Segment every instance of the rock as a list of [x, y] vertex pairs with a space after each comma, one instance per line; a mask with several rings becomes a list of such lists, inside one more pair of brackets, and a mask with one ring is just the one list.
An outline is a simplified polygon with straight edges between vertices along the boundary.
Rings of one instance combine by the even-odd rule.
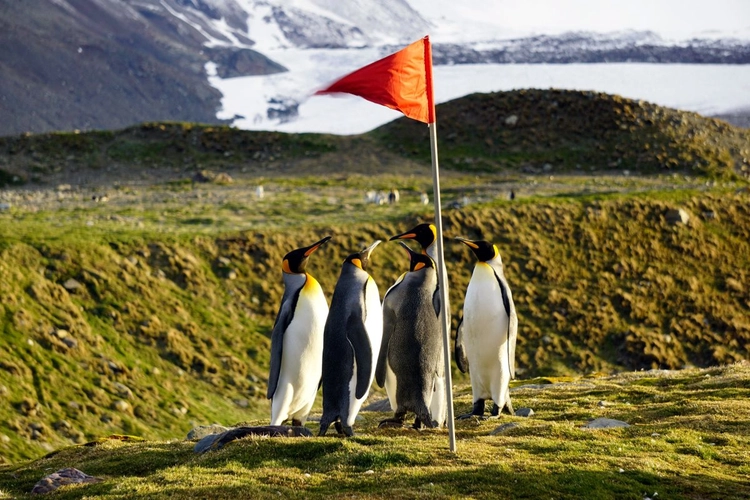
[[10, 442], [10, 438], [8, 436], [4, 434], [0, 434], [0, 443], [6, 444]]
[[312, 432], [308, 429], [301, 426], [262, 426], [258, 427], [240, 427], [229, 430], [220, 434], [215, 434], [207, 436], [202, 439], [194, 446], [194, 453], [203, 453], [207, 451], [220, 449], [229, 442], [249, 436], [288, 437], [312, 437]]
[[492, 431], [491, 430], [490, 435], [499, 435], [519, 426], [520, 425], [516, 422], [510, 422], [499, 426]]
[[133, 399], [133, 394], [131, 389], [125, 385], [119, 382], [115, 382], [114, 387], [118, 394], [120, 396], [127, 399]]
[[33, 494], [44, 494], [49, 493], [62, 486], [71, 484], [92, 483], [97, 483], [103, 481], [103, 479], [88, 475], [77, 469], [73, 468], [66, 468], [58, 471], [45, 477], [35, 484], [31, 492]]
[[10, 210], [12, 204], [3, 202], [4, 203], [0, 203], [0, 212], [2, 212]]
[[231, 264], [231, 260], [225, 257], [218, 257], [217, 262], [223, 267], [229, 267]]
[[130, 408], [130, 404], [127, 402], [123, 400], [118, 400], [113, 403], [113, 408], [116, 410], [120, 412], [127, 412]]
[[229, 428], [216, 424], [204, 426], [199, 426], [192, 429], [187, 435], [186, 440], [197, 440], [202, 439], [207, 436], [216, 434], [220, 434], [229, 430]]
[[610, 428], [627, 427], [631, 426], [628, 423], [618, 420], [601, 417], [602, 418], [597, 418], [590, 421], [581, 428], [597, 429]]
[[4, 385], [0, 385], [0, 396], [5, 396], [9, 393], [9, 389]]
[[233, 178], [228, 174], [224, 173], [220, 173], [215, 176], [213, 183], [214, 182], [220, 184], [230, 184], [233, 182]]
[[517, 124], [518, 120], [518, 116], [516, 115], [511, 115], [505, 118], [505, 124], [509, 126], [514, 126]]
[[530, 417], [534, 415], [536, 413], [530, 408], [519, 408], [519, 409], [515, 411], [515, 416], [524, 417]]
[[232, 270], [230, 270], [227, 274], [227, 279], [230, 280], [234, 280], [237, 278], [237, 274], [236, 271]]
[[244, 398], [238, 398], [233, 401], [238, 407], [243, 408], [247, 408], [249, 407], [249, 403], [248, 399]]
[[77, 347], [78, 343], [78, 342], [75, 338], [71, 337], [66, 337], [62, 339], [62, 341], [68, 348], [73, 349]]
[[728, 289], [733, 291], [736, 292], [741, 293], [744, 291], [744, 287], [740, 281], [730, 277], [729, 277], [725, 279], [725, 284]]
[[390, 403], [388, 399], [382, 399], [384, 400], [377, 401], [370, 404], [363, 408], [361, 411], [384, 412], [388, 412], [393, 411], [391, 407]]
[[681, 224], [687, 224], [690, 218], [688, 212], [681, 208], [679, 209], [671, 209], [666, 212], [665, 217], [666, 221], [670, 224], [674, 225]]
[[84, 286], [81, 283], [76, 280], [72, 278], [69, 278], [63, 285], [64, 288], [69, 292], [74, 292]]
[[192, 178], [192, 182], [204, 183], [211, 182], [216, 176], [216, 174], [208, 170], [201, 170], [195, 174]]
[[515, 387], [514, 387], [510, 389], [511, 392], [515, 392], [520, 390], [533, 389], [547, 389], [553, 386], [553, 384], [527, 384]]

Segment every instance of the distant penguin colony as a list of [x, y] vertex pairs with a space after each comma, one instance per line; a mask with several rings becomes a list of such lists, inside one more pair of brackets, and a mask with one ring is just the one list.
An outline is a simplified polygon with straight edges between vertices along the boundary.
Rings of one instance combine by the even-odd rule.
[[[408, 253], [409, 267], [386, 292], [381, 303], [378, 286], [368, 272], [373, 251], [382, 242], [376, 241], [365, 249], [348, 255], [343, 262], [330, 307], [320, 285], [306, 270], [309, 256], [332, 238], [327, 236], [314, 244], [293, 250], [285, 255], [281, 263], [284, 291], [271, 335], [271, 357], [267, 396], [271, 401], [271, 425], [281, 425], [290, 420], [293, 426], [304, 426], [321, 386], [323, 411], [320, 420], [319, 436], [325, 436], [332, 423], [340, 436], [353, 436], [355, 421], [374, 379], [380, 387], [384, 387], [394, 415], [380, 422], [381, 427], [402, 427], [409, 413], [414, 415], [413, 428], [440, 427], [445, 423], [447, 411], [445, 366], [440, 321], [440, 298], [436, 257], [437, 230], [433, 224], [420, 224], [408, 231], [394, 236], [389, 240], [415, 240], [421, 245], [421, 253], [414, 251], [402, 241], [398, 242]], [[497, 246], [485, 240], [471, 240], [458, 237], [458, 241], [469, 247], [478, 259], [464, 297], [463, 314], [456, 333], [455, 358], [459, 369], [470, 374], [473, 398], [472, 411], [457, 418], [484, 417], [486, 399], [493, 399], [490, 415], [496, 418], [504, 408], [513, 414], [508, 382], [515, 376], [515, 351], [518, 327], [518, 318]]]

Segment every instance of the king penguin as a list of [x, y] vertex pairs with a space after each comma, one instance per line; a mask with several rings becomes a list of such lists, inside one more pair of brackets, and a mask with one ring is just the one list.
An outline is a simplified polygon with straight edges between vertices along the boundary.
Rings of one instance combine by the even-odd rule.
[[383, 317], [378, 287], [367, 271], [371, 254], [380, 240], [360, 252], [349, 255], [345, 260], [335, 288], [324, 333], [322, 377], [323, 407], [319, 435], [324, 436], [330, 424], [334, 423], [339, 434], [353, 436], [353, 424], [362, 404], [367, 397], [375, 374], [375, 368], [383, 333]]
[[[411, 239], [415, 240], [421, 245], [422, 253], [429, 256], [435, 263], [438, 262], [437, 255], [437, 230], [435, 225], [427, 223], [421, 223], [405, 233], [390, 237], [390, 241], [396, 240]], [[445, 417], [447, 414], [447, 401], [445, 397], [445, 380], [444, 378], [439, 381], [439, 386], [430, 405], [433, 416], [441, 425], [445, 422]], [[438, 334], [441, 333], [440, 326], [442, 319], [440, 316], [440, 292], [436, 296], [438, 312]], [[449, 330], [451, 324], [450, 303], [446, 304], [448, 327]], [[448, 279], [447, 270], [443, 262], [443, 276]], [[439, 274], [436, 267], [435, 271], [439, 278]], [[442, 419], [436, 417], [442, 416]]]
[[503, 272], [503, 265], [497, 246], [482, 240], [474, 241], [462, 238], [455, 238], [471, 248], [478, 260], [467, 288], [463, 309], [463, 318], [458, 326], [455, 347], [455, 359], [460, 370], [465, 373], [469, 369], [473, 396], [473, 411], [458, 418], [484, 415], [486, 399], [491, 398], [494, 404], [490, 415], [497, 416], [504, 407], [513, 415], [509, 386], [510, 380], [515, 377], [515, 354], [518, 320], [511, 292]]
[[281, 425], [290, 418], [295, 426], [304, 424], [314, 402], [321, 379], [323, 348], [323, 332], [328, 313], [327, 301], [317, 280], [305, 271], [309, 256], [332, 237], [328, 236], [311, 245], [291, 251], [283, 259], [282, 266], [285, 289], [271, 337], [271, 358], [267, 397], [272, 400], [271, 425]]
[[[410, 255], [410, 270], [402, 275], [386, 294], [383, 300], [383, 337], [376, 369], [376, 381], [380, 387], [385, 386], [391, 406], [395, 410], [394, 418], [382, 421], [381, 426], [402, 425], [408, 411], [414, 412], [416, 416], [414, 427], [418, 429], [422, 426], [433, 427], [444, 423], [445, 413], [437, 413], [445, 410], [445, 385], [443, 348], [438, 321], [439, 308], [437, 278], [434, 261], [427, 255], [414, 252], [406, 245], [400, 242]], [[432, 402], [441, 400], [443, 405], [432, 406]]]

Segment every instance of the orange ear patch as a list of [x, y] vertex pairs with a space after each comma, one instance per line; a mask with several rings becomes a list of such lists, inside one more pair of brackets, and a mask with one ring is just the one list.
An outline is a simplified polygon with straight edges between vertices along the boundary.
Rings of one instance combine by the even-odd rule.
[[356, 259], [356, 258], [351, 260], [351, 263], [358, 267], [358, 268], [362, 269], [362, 263], [360, 259]]
[[287, 273], [289, 274], [293, 274], [293, 273], [290, 268], [289, 263], [287, 259], [284, 259], [283, 263], [282, 264], [282, 270]]
[[417, 271], [425, 267], [426, 265], [426, 264], [422, 262], [418, 262], [414, 267], [414, 271]]

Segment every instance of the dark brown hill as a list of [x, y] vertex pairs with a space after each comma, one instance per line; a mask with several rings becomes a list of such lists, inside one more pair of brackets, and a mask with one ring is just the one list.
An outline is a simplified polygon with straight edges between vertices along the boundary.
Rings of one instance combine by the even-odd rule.
[[[750, 175], [750, 131], [733, 127], [725, 122], [614, 95], [592, 92], [529, 89], [516, 91], [469, 95], [438, 106], [437, 114], [440, 157], [443, 165], [462, 170], [492, 171], [501, 168], [522, 169], [529, 172], [556, 171], [629, 170], [635, 174], [671, 171], [682, 171], [712, 175]], [[428, 128], [412, 120], [398, 119], [372, 132], [385, 146], [394, 148], [403, 155], [429, 159]]]
[[253, 50], [203, 50], [204, 38], [161, 10], [155, 9], [145, 3], [107, 8], [106, 4], [92, 0], [71, 0], [61, 3], [44, 0], [28, 0], [23, 2], [7, 1], [0, 3], [0, 113], [0, 135], [18, 134], [27, 131], [114, 129], [152, 120], [184, 120], [217, 123], [216, 112], [220, 104], [221, 94], [209, 85], [204, 68], [206, 61], [215, 60], [222, 75], [275, 73], [285, 69]]

